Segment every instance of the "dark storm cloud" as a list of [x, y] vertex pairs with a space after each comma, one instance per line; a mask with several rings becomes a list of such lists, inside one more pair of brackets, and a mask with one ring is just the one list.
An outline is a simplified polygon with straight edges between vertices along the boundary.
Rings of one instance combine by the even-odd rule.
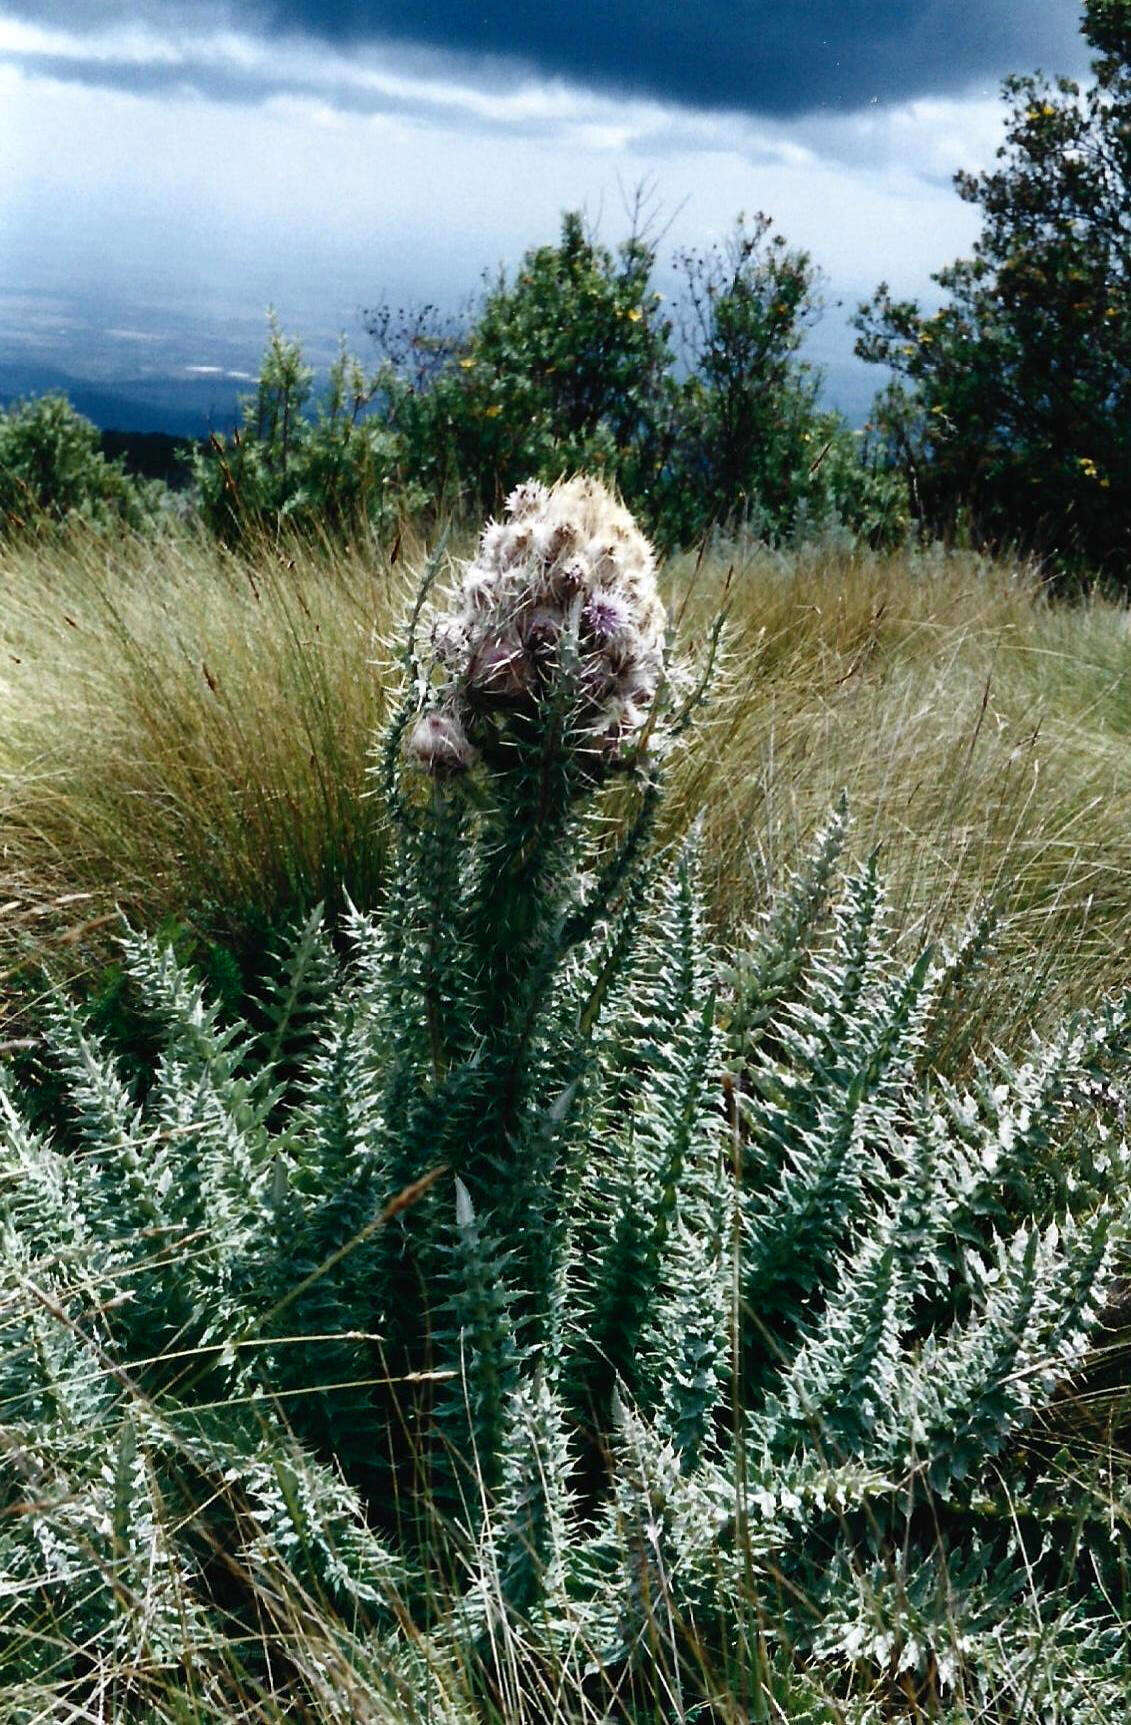
[[386, 0], [270, 0], [269, 13], [279, 23], [343, 42], [381, 36], [463, 51], [515, 54], [544, 70], [683, 102], [787, 115], [822, 107], [850, 108], [958, 87], [1042, 62], [1058, 67], [1079, 62], [1078, 8], [1074, 0], [899, 0], [737, 0], [571, 0], [567, 6], [533, 0]]
[[[571, 0], [567, 6], [548, 0], [309, 0], [255, 0], [229, 13], [230, 22], [305, 35], [338, 46], [395, 43], [473, 59], [485, 56], [517, 60], [542, 72], [610, 89], [709, 108], [737, 109], [784, 117], [820, 110], [847, 110], [980, 85], [990, 88], [1009, 70], [1081, 71], [1086, 64], [1077, 0], [730, 0]], [[108, 20], [148, 18], [182, 31], [218, 14], [210, 0], [192, 5], [165, 0], [126, 6], [119, 0], [19, 0], [9, 8], [28, 18], [81, 29]]]

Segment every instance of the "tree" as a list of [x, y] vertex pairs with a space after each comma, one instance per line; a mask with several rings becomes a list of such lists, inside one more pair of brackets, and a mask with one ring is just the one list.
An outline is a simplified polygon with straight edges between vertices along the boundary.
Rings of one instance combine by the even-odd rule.
[[876, 545], [889, 545], [903, 536], [908, 525], [904, 487], [889, 471], [869, 469], [843, 416], [820, 407], [821, 372], [802, 356], [806, 332], [822, 314], [821, 277], [808, 252], [791, 249], [764, 213], [749, 219], [740, 215], [725, 241], [675, 254], [686, 374], [680, 388], [674, 446], [664, 486], [662, 517], [665, 537], [673, 543], [695, 540], [714, 525], [745, 525], [774, 539], [842, 527]]
[[664, 549], [694, 541], [713, 525], [747, 524], [775, 536], [839, 518], [874, 538], [890, 538], [902, 520], [892, 476], [867, 473], [842, 419], [817, 407], [820, 376], [798, 354], [807, 328], [819, 313], [817, 274], [807, 253], [790, 250], [765, 216], [739, 222], [727, 242], [675, 255], [683, 352], [677, 359], [672, 322], [655, 287], [656, 249], [638, 200], [629, 237], [614, 251], [598, 243], [577, 211], [564, 214], [559, 242], [527, 251], [513, 280], [501, 272], [462, 329], [431, 306], [395, 314], [386, 306], [368, 314], [367, 326], [383, 355], [381, 390], [387, 422], [402, 440], [406, 472], [432, 497], [494, 510], [512, 487], [533, 476], [548, 481], [581, 469], [611, 480]]
[[315, 372], [303, 359], [300, 343], [284, 336], [273, 314], [256, 390], [243, 401], [243, 424], [229, 439], [213, 435], [206, 446], [189, 452], [202, 517], [212, 530], [233, 544], [250, 534], [288, 527], [338, 534], [388, 526], [399, 508], [420, 500], [397, 485], [398, 442], [377, 414], [369, 411], [377, 386], [343, 344], [329, 371], [327, 387], [311, 414]]
[[770, 235], [771, 219], [759, 213], [750, 223], [741, 215], [727, 241], [704, 249], [679, 252], [674, 265], [683, 278], [684, 348], [688, 371], [681, 417], [680, 488], [708, 518], [728, 522], [754, 514], [770, 525], [783, 525], [797, 502], [805, 474], [820, 454], [815, 432], [820, 375], [797, 355], [806, 330], [819, 316], [818, 275], [807, 252], [789, 250], [783, 235]]
[[920, 517], [934, 530], [946, 530], [964, 513], [979, 538], [994, 544], [1013, 542], [1053, 556], [1061, 567], [1082, 566], [1123, 577], [1131, 547], [1131, 3], [1127, 0], [1085, 0], [1084, 33], [1097, 54], [1089, 87], [1036, 74], [1007, 78], [1002, 90], [1011, 110], [997, 168], [981, 175], [957, 174], [959, 196], [982, 209], [983, 226], [972, 257], [956, 261], [933, 278], [949, 297], [938, 312], [926, 315], [915, 301], [894, 301], [885, 284], [859, 313], [857, 351], [866, 359], [887, 365], [904, 381], [877, 404], [877, 420], [893, 460], [906, 471]]

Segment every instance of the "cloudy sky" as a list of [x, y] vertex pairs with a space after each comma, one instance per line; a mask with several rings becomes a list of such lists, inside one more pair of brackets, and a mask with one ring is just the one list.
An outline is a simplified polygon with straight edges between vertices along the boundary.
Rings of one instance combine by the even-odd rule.
[[883, 278], [910, 294], [928, 290], [930, 272], [970, 246], [978, 218], [951, 190], [953, 169], [988, 164], [1000, 135], [999, 79], [1010, 70], [1084, 71], [1076, 0], [578, 0], [243, 0], [0, 0], [0, 396], [69, 380], [89, 412], [139, 425], [224, 413], [259, 358], [268, 303], [323, 363], [341, 330], [364, 352], [361, 309], [384, 299], [459, 304], [489, 269], [554, 236], [563, 207], [584, 207], [609, 242], [624, 233], [626, 192], [646, 180], [669, 228], [665, 246], [706, 243], [725, 234], [738, 210], [764, 210], [825, 268], [829, 309], [814, 342], [833, 397], [855, 412], [873, 382], [851, 362], [847, 312]]

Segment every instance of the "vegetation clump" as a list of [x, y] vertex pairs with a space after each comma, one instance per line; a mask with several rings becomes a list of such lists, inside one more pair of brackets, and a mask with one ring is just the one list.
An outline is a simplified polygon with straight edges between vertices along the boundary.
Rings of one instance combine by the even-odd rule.
[[[616, 252], [600, 244], [577, 210], [564, 214], [558, 243], [529, 248], [511, 279], [500, 269], [468, 316], [430, 339], [386, 305], [367, 313], [368, 326], [383, 356], [389, 420], [403, 440], [407, 462], [431, 496], [461, 496], [477, 516], [495, 510], [504, 496], [532, 474], [546, 481], [578, 469], [602, 473], [644, 510], [667, 458], [673, 405], [671, 323], [654, 288], [655, 249], [642, 232], [634, 231]], [[432, 363], [419, 363], [422, 345]]]
[[837, 525], [877, 546], [899, 542], [908, 523], [899, 483], [868, 466], [844, 419], [817, 406], [821, 376], [799, 351], [820, 310], [819, 273], [808, 253], [790, 248], [766, 216], [739, 220], [724, 243], [675, 255], [670, 309], [657, 283], [658, 247], [638, 206], [630, 236], [615, 252], [600, 243], [576, 210], [563, 215], [559, 242], [529, 249], [511, 279], [501, 271], [464, 327], [396, 314], [387, 306], [369, 314], [369, 327], [384, 354], [381, 388], [387, 422], [401, 440], [403, 468], [430, 492], [489, 512], [530, 473], [545, 482], [582, 467], [617, 487], [653, 536], [666, 548], [693, 543], [714, 528], [743, 528], [768, 539], [812, 536]]
[[379, 417], [369, 411], [377, 385], [343, 345], [331, 369], [325, 394], [310, 412], [315, 373], [303, 360], [300, 345], [284, 336], [273, 314], [256, 390], [243, 404], [243, 425], [226, 438], [215, 434], [188, 453], [201, 520], [223, 541], [237, 545], [284, 532], [315, 534], [336, 539], [391, 527], [398, 517], [420, 504], [421, 494], [407, 483], [396, 484], [398, 443]]
[[905, 474], [914, 511], [929, 533], [949, 532], [961, 521], [985, 544], [1020, 543], [1085, 579], [1099, 575], [1125, 591], [1131, 544], [1131, 273], [1126, 213], [1131, 201], [1131, 11], [1124, 0], [1086, 0], [1083, 32], [1095, 55], [1090, 83], [1032, 75], [1010, 77], [1003, 88], [1010, 109], [1005, 140], [990, 173], [956, 175], [959, 196], [982, 210], [982, 230], [971, 257], [957, 261], [934, 278], [947, 297], [937, 312], [925, 314], [916, 302], [894, 300], [884, 285], [861, 311], [859, 353], [903, 378], [880, 397], [874, 416], [892, 468]]

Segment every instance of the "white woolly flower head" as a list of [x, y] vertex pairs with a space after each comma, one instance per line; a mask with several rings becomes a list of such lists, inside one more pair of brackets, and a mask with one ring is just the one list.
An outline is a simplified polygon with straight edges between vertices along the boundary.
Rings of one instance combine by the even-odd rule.
[[[533, 712], [553, 677], [566, 669], [576, 682], [578, 745], [601, 761], [612, 762], [639, 741], [664, 674], [666, 615], [657, 589], [655, 553], [626, 508], [597, 480], [580, 476], [549, 488], [534, 480], [516, 487], [507, 499], [504, 518], [485, 525], [475, 556], [463, 565], [451, 606], [433, 620], [432, 637], [436, 657], [448, 680], [437, 690], [438, 708], [469, 739], [490, 713]], [[433, 743], [414, 752], [424, 766]]]
[[423, 712], [418, 718], [409, 737], [406, 753], [413, 763], [437, 778], [450, 777], [465, 772], [475, 761], [477, 753], [457, 715], [441, 707]]

